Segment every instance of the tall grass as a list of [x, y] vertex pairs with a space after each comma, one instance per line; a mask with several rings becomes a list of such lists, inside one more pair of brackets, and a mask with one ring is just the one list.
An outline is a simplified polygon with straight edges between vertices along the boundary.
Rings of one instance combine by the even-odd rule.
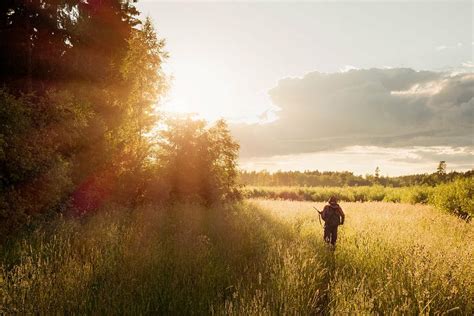
[[181, 205], [170, 208], [149, 207], [133, 211], [112, 207], [81, 222], [71, 219], [61, 219], [13, 242], [2, 246], [0, 272], [0, 314], [62, 314], [66, 313], [93, 314], [171, 314], [248, 313], [260, 311], [275, 313], [294, 311], [308, 313], [318, 309], [318, 295], [325, 271], [320, 261], [312, 257], [313, 249], [296, 246], [300, 243], [292, 234], [291, 229], [253, 206], [241, 204], [208, 209], [194, 205]]
[[440, 209], [468, 220], [474, 216], [474, 177], [463, 179], [458, 179], [452, 182], [441, 184], [435, 187], [425, 186], [415, 186], [394, 188], [392, 187], [384, 187], [379, 185], [373, 186], [347, 187], [293, 187], [289, 186], [285, 187], [244, 187], [243, 192], [243, 196], [247, 198], [258, 198], [302, 201], [323, 202], [328, 200], [332, 196], [337, 196], [341, 201], [348, 202], [357, 202], [378, 201], [417, 204], [417, 203], [433, 205]]
[[[324, 263], [329, 270], [328, 291], [328, 310], [333, 314], [427, 314], [442, 314], [448, 312], [470, 316], [474, 311], [474, 266], [472, 262], [474, 255], [474, 226], [447, 214], [440, 213], [429, 206], [373, 202], [371, 203], [342, 203], [346, 216], [346, 224], [340, 228], [339, 240], [333, 259]], [[275, 217], [284, 219], [298, 234], [300, 238], [317, 247], [322, 234], [315, 212], [311, 210], [311, 202], [302, 202], [257, 200], [257, 204], [273, 213]]]
[[469, 315], [474, 311], [473, 226], [450, 216], [441, 214], [427, 206], [385, 203], [350, 203], [342, 205], [347, 215], [346, 225], [341, 229], [339, 245], [333, 253], [321, 239], [322, 230], [309, 202], [273, 201], [258, 200], [253, 202], [210, 208], [186, 204], [163, 208], [150, 206], [132, 211], [115, 206], [106, 208], [100, 213], [81, 220], [59, 219], [9, 243], [4, 243], [0, 251], [0, 314], [229, 314], [233, 315], [272, 314], [315, 314], [382, 313], [430, 314], [451, 311]]

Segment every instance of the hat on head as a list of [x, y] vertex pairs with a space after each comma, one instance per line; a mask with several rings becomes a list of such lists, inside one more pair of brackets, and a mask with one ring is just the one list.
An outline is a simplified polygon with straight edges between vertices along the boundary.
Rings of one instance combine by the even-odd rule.
[[337, 203], [338, 201], [336, 197], [335, 196], [331, 196], [329, 200], [328, 199], [328, 203], [332, 204], [333, 203]]

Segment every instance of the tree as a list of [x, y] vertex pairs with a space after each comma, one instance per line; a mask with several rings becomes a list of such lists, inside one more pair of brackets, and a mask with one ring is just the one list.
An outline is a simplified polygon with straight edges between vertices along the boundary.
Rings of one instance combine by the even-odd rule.
[[9, 87], [11, 93], [39, 91], [43, 92], [47, 89], [59, 83], [63, 78], [64, 67], [67, 67], [66, 56], [70, 48], [70, 42], [72, 34], [65, 26], [69, 24], [72, 17], [72, 10], [79, 0], [28, 0], [22, 1], [6, 0], [0, 2], [0, 85]]
[[447, 165], [446, 161], [440, 161], [437, 168], [437, 173], [439, 176], [443, 176], [446, 175], [446, 171]]
[[17, 97], [0, 88], [0, 236], [8, 234], [25, 224], [32, 218], [46, 212], [55, 210], [61, 202], [66, 199], [73, 189], [71, 174], [73, 166], [64, 151], [81, 137], [81, 132], [87, 123], [88, 110], [77, 105], [72, 95], [65, 92], [49, 93], [39, 98], [26, 95]]
[[7, 88], [0, 90], [0, 215], [0, 230], [27, 222], [32, 215], [55, 209], [72, 198], [72, 205], [87, 210], [117, 188], [120, 176], [133, 173], [133, 165], [124, 161], [144, 162], [144, 136], [154, 123], [150, 109], [163, 91], [161, 66], [164, 42], [157, 39], [149, 20], [139, 29], [138, 13], [131, 0], [6, 0], [0, 2], [0, 86]]
[[94, 174], [111, 173], [117, 173], [116, 161], [120, 160], [119, 156], [122, 149], [117, 144], [116, 138], [120, 130], [127, 122], [127, 115], [123, 100], [127, 99], [129, 90], [124, 88], [126, 84], [122, 74], [122, 65], [127, 54], [130, 49], [128, 41], [139, 22], [136, 18], [138, 12], [130, 0], [91, 0], [77, 2], [74, 7], [75, 14], [67, 28], [74, 35], [70, 40], [71, 49], [67, 56], [70, 67], [66, 82], [63, 87], [74, 91], [90, 103], [93, 113], [91, 117], [83, 139], [74, 149], [74, 162], [76, 166], [74, 174], [75, 183], [80, 184]]
[[209, 150], [211, 154], [211, 170], [213, 175], [215, 176], [214, 183], [217, 187], [219, 193], [223, 199], [233, 199], [238, 196], [236, 178], [237, 180], [237, 165], [238, 153], [240, 146], [232, 137], [225, 121], [223, 120], [219, 120], [209, 129], [210, 139], [210, 146]]
[[239, 197], [236, 181], [237, 175], [237, 159], [239, 146], [232, 138], [225, 122], [221, 120], [209, 127], [204, 121], [189, 118], [176, 118], [168, 120], [166, 128], [161, 132], [160, 145], [157, 155], [157, 160], [161, 167], [160, 175], [168, 187], [169, 197], [173, 200], [193, 200], [197, 199], [209, 204], [221, 200], [231, 200]]
[[138, 165], [149, 155], [148, 147], [149, 142], [146, 139], [146, 134], [150, 132], [157, 122], [155, 107], [159, 101], [159, 99], [165, 92], [167, 88], [167, 81], [162, 69], [163, 62], [168, 57], [168, 53], [164, 51], [165, 43], [164, 39], [158, 39], [152, 24], [148, 17], [144, 23], [141, 29], [134, 29], [128, 42], [128, 50], [121, 67], [121, 72], [123, 80], [124, 101], [121, 104], [123, 113], [123, 121], [119, 129], [119, 133], [113, 137], [122, 143], [126, 151], [125, 155], [134, 161], [133, 164]]
[[153, 144], [153, 130], [156, 126], [159, 119], [157, 115], [156, 108], [161, 97], [167, 91], [167, 78], [162, 69], [162, 64], [169, 54], [164, 50], [165, 41], [158, 38], [150, 20], [147, 18], [141, 28], [133, 29], [128, 42], [128, 50], [120, 69], [122, 85], [117, 98], [119, 106], [120, 120], [115, 128], [110, 131], [110, 140], [113, 146], [117, 159], [113, 162], [121, 177], [120, 193], [126, 200], [138, 203], [144, 196], [149, 181], [150, 167], [150, 157]]
[[378, 183], [380, 179], [380, 168], [377, 166], [375, 170], [374, 177], [375, 183]]

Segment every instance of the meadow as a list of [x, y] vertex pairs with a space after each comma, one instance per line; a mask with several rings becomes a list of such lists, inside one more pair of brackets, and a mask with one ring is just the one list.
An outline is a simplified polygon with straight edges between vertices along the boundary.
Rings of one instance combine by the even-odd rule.
[[469, 315], [474, 311], [473, 225], [428, 206], [380, 202], [358, 203], [341, 203], [347, 215], [335, 252], [328, 248], [321, 239], [322, 229], [312, 206], [323, 207], [322, 203], [254, 199], [239, 203], [208, 208], [191, 204], [179, 204], [172, 207], [147, 206], [132, 210], [112, 204], [97, 214], [78, 219], [59, 218], [3, 245], [0, 251], [0, 314], [56, 314], [60, 313], [97, 314], [228, 314], [232, 315], [255, 314], [325, 314], [370, 313], [439, 314], [448, 313]]
[[445, 183], [441, 183], [435, 186], [421, 185], [398, 187], [389, 187], [380, 185], [366, 186], [319, 187], [303, 186], [245, 186], [242, 191], [245, 198], [259, 198], [281, 200], [323, 202], [328, 200], [332, 196], [336, 196], [340, 200], [346, 202], [387, 202], [417, 204], [430, 204], [441, 210], [458, 216], [469, 221], [474, 215], [474, 177], [469, 177], [464, 179], [457, 179], [453, 181]]
[[[285, 8], [285, 19], [279, 19], [281, 8], [244, 3], [218, 8], [218, 1], [201, 7], [149, 8], [127, 0], [3, 1], [0, 7], [0, 251], [0, 315], [144, 315], [341, 315], [394, 314], [399, 315], [474, 314], [474, 226], [474, 170], [454, 171], [472, 165], [472, 122], [469, 115], [473, 76], [460, 70], [447, 59], [429, 61], [430, 67], [408, 57], [432, 50], [433, 40], [457, 43], [456, 52], [471, 46], [463, 38], [450, 39], [459, 32], [444, 23], [473, 19], [422, 19], [420, 12], [458, 13], [447, 7], [434, 10], [380, 8], [345, 11], [339, 4], [333, 9]], [[402, 14], [402, 19], [386, 19], [391, 44], [410, 49], [393, 60], [393, 48], [383, 52], [384, 41], [363, 49], [371, 54], [375, 66], [387, 60], [409, 68], [339, 70], [345, 55], [358, 58], [340, 44], [367, 43], [369, 27], [356, 34], [378, 10], [389, 18], [393, 10]], [[322, 227], [312, 206], [322, 207], [331, 195], [338, 196], [347, 215], [336, 249], [327, 246], [322, 239]], [[364, 176], [348, 171], [240, 171], [239, 153], [257, 168], [274, 154], [289, 155], [284, 165], [268, 159], [269, 167], [299, 168], [303, 165], [324, 170], [342, 166], [367, 172], [378, 164], [386, 171], [437, 170], [433, 173], [384, 177], [379, 167]], [[416, 24], [397, 23], [411, 14], [435, 32], [418, 35], [429, 46], [405, 45], [406, 35], [396, 37], [394, 31], [415, 35]], [[342, 36], [325, 32], [322, 39], [306, 30], [332, 29], [333, 20], [349, 21]], [[293, 78], [295, 47], [309, 54], [297, 64], [301, 77]], [[329, 20], [328, 28], [293, 28], [305, 24]], [[290, 45], [272, 34], [289, 34], [302, 45]], [[245, 185], [320, 185], [324, 187], [241, 187]], [[152, 13], [164, 14], [163, 24], [155, 29]], [[266, 91], [273, 106], [257, 97]], [[169, 51], [163, 34], [168, 36], [174, 51]], [[319, 154], [310, 164], [305, 155]], [[243, 104], [259, 104], [264, 107], [251, 109]], [[228, 126], [225, 118], [240, 118]], [[225, 39], [234, 39], [235, 45], [225, 45]], [[278, 24], [261, 23], [263, 17]], [[165, 66], [170, 56], [174, 67]], [[258, 85], [248, 83], [252, 75]], [[335, 122], [345, 128], [335, 130]]]

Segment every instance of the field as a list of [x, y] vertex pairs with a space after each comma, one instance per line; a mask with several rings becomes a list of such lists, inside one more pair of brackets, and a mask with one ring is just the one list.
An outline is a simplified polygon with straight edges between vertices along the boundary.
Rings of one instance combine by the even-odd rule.
[[447, 183], [441, 183], [434, 187], [426, 186], [386, 187], [379, 185], [370, 186], [320, 187], [280, 186], [245, 186], [242, 191], [245, 198], [257, 198], [299, 201], [326, 202], [331, 196], [336, 196], [340, 201], [349, 202], [369, 202], [367, 201], [419, 204], [430, 204], [443, 211], [453, 214], [466, 220], [470, 220], [474, 215], [474, 177], [462, 179], [458, 179]]
[[2, 246], [0, 272], [0, 314], [24, 313], [55, 314], [61, 313], [96, 314], [262, 314], [341, 314], [354, 313], [439, 314], [446, 313], [470, 315], [474, 310], [474, 267], [471, 262], [474, 255], [474, 226], [429, 206], [379, 202], [359, 203], [341, 203], [347, 215], [335, 252], [325, 246], [321, 238], [322, 229], [311, 205], [322, 207], [322, 203], [262, 200], [250, 200], [234, 205], [209, 208], [186, 204], [163, 208], [152, 206], [132, 211], [111, 205], [99, 214], [80, 219], [58, 219]]
[[[474, 251], [472, 240], [474, 233], [472, 224], [467, 224], [427, 206], [375, 202], [371, 203], [347, 203], [343, 204], [346, 215], [346, 223], [341, 229], [339, 244], [330, 261], [325, 263], [329, 275], [328, 288], [328, 309], [333, 313], [357, 312], [362, 313], [376, 312], [383, 313], [388, 311], [412, 314], [428, 314], [452, 311], [468, 314], [472, 313], [474, 306], [474, 269], [472, 262]], [[256, 203], [287, 223], [298, 233], [298, 237], [310, 243], [317, 243], [322, 233], [310, 203], [306, 202], [272, 201], [261, 200]]]

